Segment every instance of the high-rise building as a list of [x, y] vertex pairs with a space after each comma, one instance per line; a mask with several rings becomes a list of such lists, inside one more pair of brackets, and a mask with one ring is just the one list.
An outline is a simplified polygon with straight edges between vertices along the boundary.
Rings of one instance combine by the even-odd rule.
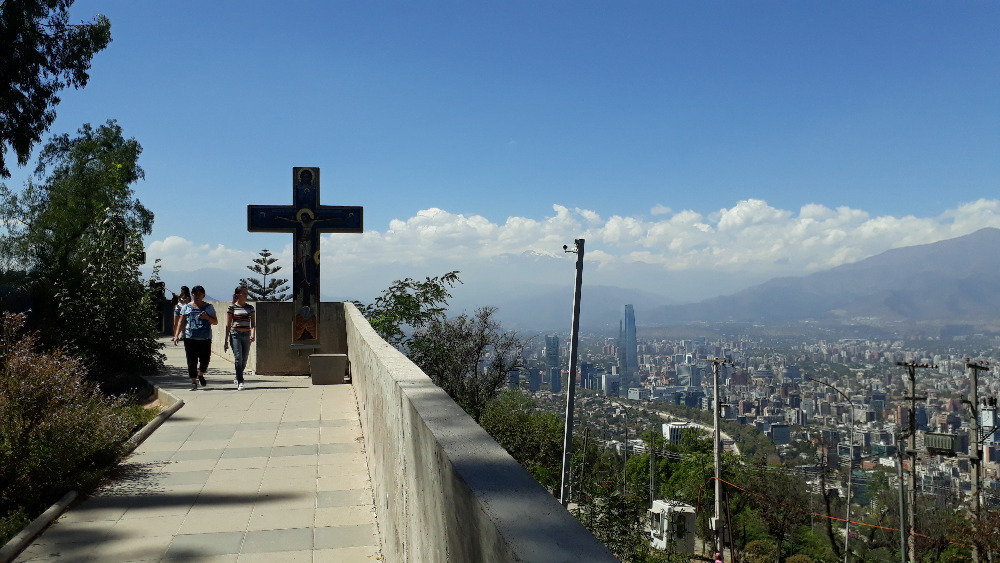
[[591, 389], [600, 388], [600, 383], [594, 381], [595, 367], [593, 363], [583, 362], [580, 366], [580, 370], [581, 386], [584, 388]]
[[536, 392], [540, 391], [541, 387], [542, 379], [542, 371], [538, 369], [534, 368], [529, 368], [528, 383], [529, 391]]
[[545, 350], [546, 368], [561, 368], [560, 363], [560, 352], [559, 347], [560, 345], [558, 336], [553, 335], [545, 337]]
[[550, 391], [553, 393], [560, 393], [562, 389], [561, 368], [557, 367], [552, 367], [548, 369], [548, 380], [550, 387]]
[[518, 367], [509, 372], [508, 377], [508, 387], [512, 389], [517, 389], [519, 386], [521, 371]]
[[622, 388], [638, 387], [638, 364], [636, 331], [633, 305], [627, 303], [623, 308], [623, 313], [620, 327], [618, 348], [619, 372], [622, 377]]

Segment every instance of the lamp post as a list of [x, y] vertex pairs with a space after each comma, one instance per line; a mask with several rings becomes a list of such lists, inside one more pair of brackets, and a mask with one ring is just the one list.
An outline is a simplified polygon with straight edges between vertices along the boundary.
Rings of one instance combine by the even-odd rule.
[[564, 252], [571, 252], [577, 254], [572, 317], [569, 374], [567, 384], [567, 399], [565, 413], [565, 420], [560, 500], [563, 507], [567, 507], [569, 500], [571, 452], [572, 446], [576, 372], [577, 370], [580, 308], [585, 240], [581, 238], [574, 241], [574, 247], [571, 251], [567, 245], [563, 246]]
[[846, 499], [845, 537], [844, 552], [844, 562], [847, 563], [849, 554], [850, 523], [851, 505], [851, 494], [854, 456], [854, 413], [855, 409], [853, 403], [849, 397], [833, 385], [813, 378], [805, 377], [809, 380], [824, 385], [835, 391], [848, 402], [851, 408], [850, 415], [850, 419], [849, 438], [850, 442], [849, 455], [848, 480]]

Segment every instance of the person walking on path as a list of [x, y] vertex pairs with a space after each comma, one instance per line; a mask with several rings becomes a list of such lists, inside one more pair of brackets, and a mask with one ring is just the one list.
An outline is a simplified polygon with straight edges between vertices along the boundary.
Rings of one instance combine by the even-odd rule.
[[213, 306], [205, 301], [205, 289], [199, 285], [195, 285], [191, 291], [193, 301], [182, 306], [181, 311], [181, 320], [174, 334], [173, 343], [177, 344], [182, 329], [184, 334], [184, 345], [189, 376], [192, 382], [191, 390], [197, 390], [199, 381], [202, 387], [208, 385], [204, 375], [207, 370], [211, 353], [212, 325], [218, 324], [217, 314]]
[[[179, 325], [181, 321], [181, 315], [180, 311], [183, 306], [191, 301], [191, 294], [188, 286], [181, 286], [181, 290], [180, 295], [171, 293], [176, 303], [174, 307], [173, 322], [173, 334], [177, 334]], [[175, 337], [174, 342], [175, 347], [177, 344], [177, 340]]]
[[233, 302], [228, 308], [226, 328], [227, 340], [224, 345], [224, 350], [231, 346], [233, 351], [236, 376], [234, 382], [237, 386], [237, 390], [242, 390], [244, 386], [244, 372], [248, 357], [251, 343], [255, 342], [255, 312], [254, 307], [246, 302], [248, 295], [248, 289], [244, 285], [234, 289]]

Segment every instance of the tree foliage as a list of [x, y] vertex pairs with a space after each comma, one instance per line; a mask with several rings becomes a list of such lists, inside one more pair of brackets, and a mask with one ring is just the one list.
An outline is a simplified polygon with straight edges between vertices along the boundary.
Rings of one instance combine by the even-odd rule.
[[403, 328], [417, 329], [425, 327], [433, 320], [444, 320], [447, 307], [447, 301], [451, 296], [448, 290], [461, 282], [458, 271], [452, 271], [440, 276], [426, 277], [424, 281], [419, 281], [409, 278], [394, 281], [391, 286], [383, 291], [372, 304], [354, 303], [369, 322], [375, 331], [385, 340], [394, 346], [404, 346], [408, 342]]
[[[242, 280], [243, 284], [247, 287], [249, 301], [287, 301], [290, 295], [286, 293], [289, 289], [288, 279], [274, 277], [277, 272], [281, 270], [282, 266], [273, 266], [277, 261], [268, 249], [263, 249], [247, 268], [249, 270], [262, 277], [259, 278], [249, 277]], [[273, 276], [269, 282], [268, 276]]]
[[519, 390], [508, 390], [501, 393], [499, 399], [489, 404], [479, 422], [484, 429], [521, 465], [529, 471], [536, 480], [550, 491], [556, 491], [561, 485], [562, 443], [564, 430], [561, 418], [556, 414], [537, 410], [533, 400], [526, 396]]
[[81, 88], [87, 85], [92, 57], [111, 42], [109, 19], [98, 15], [93, 23], [70, 25], [68, 10], [75, 0], [6, 0], [0, 4], [0, 79], [0, 177], [11, 177], [5, 155], [12, 148], [19, 166], [27, 165], [32, 148], [55, 120], [54, 108], [59, 102], [58, 92], [68, 86]]
[[759, 461], [744, 467], [738, 476], [742, 488], [750, 498], [750, 505], [774, 541], [777, 552], [781, 555], [788, 546], [786, 540], [801, 523], [808, 523], [808, 512], [809, 500], [806, 493], [806, 485], [803, 479], [780, 466], [769, 466]]
[[494, 317], [495, 307], [480, 307], [472, 316], [464, 315], [451, 319], [432, 318], [425, 327], [418, 329], [409, 341], [409, 356], [437, 385], [441, 387], [478, 422], [488, 405], [505, 385], [512, 370], [521, 366], [525, 342], [512, 331], [504, 331], [501, 325]]
[[138, 269], [144, 259], [142, 237], [152, 232], [153, 214], [136, 199], [131, 185], [144, 176], [137, 160], [142, 149], [136, 139], [123, 139], [121, 127], [112, 121], [95, 129], [86, 123], [75, 137], [58, 135], [43, 148], [35, 175], [38, 182], [29, 181], [23, 191], [17, 194], [0, 184], [0, 217], [9, 228], [0, 241], [0, 253], [5, 261], [24, 270], [34, 304], [33, 319], [49, 345], [72, 344], [87, 360], [92, 372], [99, 376], [128, 369], [154, 372], [162, 363], [153, 313], [155, 303], [161, 296], [151, 294]]
[[91, 233], [112, 213], [118, 215], [128, 231], [143, 236], [152, 232], [153, 214], [136, 199], [131, 185], [145, 176], [137, 161], [143, 149], [134, 138], [124, 139], [120, 126], [112, 119], [95, 130], [90, 124], [83, 125], [74, 138], [66, 134], [55, 136], [42, 150], [35, 173], [37, 183], [29, 180], [21, 193], [15, 193], [0, 184], [0, 200], [4, 204], [0, 214], [9, 230], [0, 247], [5, 257], [17, 266], [51, 277], [65, 276], [66, 270], [82, 263], [81, 249], [88, 244]]

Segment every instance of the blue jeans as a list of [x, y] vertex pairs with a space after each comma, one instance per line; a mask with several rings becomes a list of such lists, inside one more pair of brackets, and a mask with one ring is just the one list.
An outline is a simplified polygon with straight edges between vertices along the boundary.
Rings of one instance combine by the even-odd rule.
[[236, 378], [238, 382], [244, 382], [243, 375], [250, 349], [250, 333], [231, 330], [229, 334], [230, 345], [232, 349], [235, 361]]

